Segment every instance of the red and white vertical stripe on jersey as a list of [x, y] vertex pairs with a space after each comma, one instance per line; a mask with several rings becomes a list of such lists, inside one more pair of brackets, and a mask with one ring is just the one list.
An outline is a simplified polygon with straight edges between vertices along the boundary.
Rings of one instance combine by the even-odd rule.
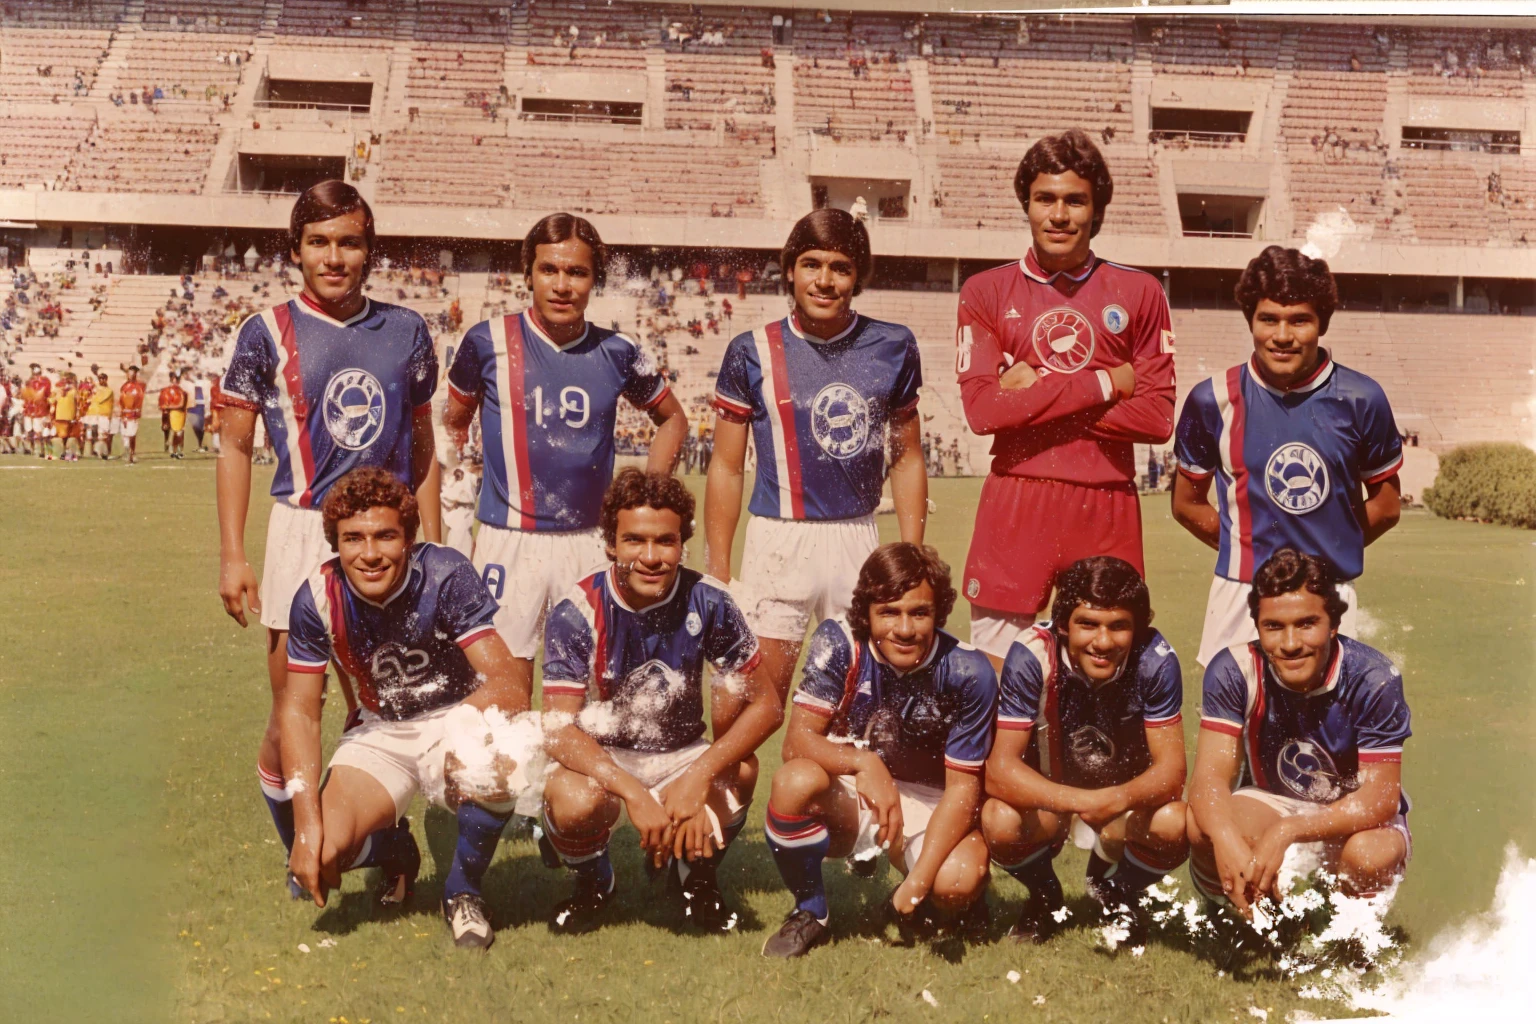
[[1242, 581], [1251, 581], [1253, 572], [1253, 526], [1249, 497], [1250, 475], [1244, 457], [1244, 451], [1247, 410], [1242, 391], [1243, 366], [1237, 366], [1212, 379], [1213, 390], [1222, 422], [1219, 453], [1228, 477], [1226, 504], [1231, 523], [1226, 564], [1217, 566], [1217, 575]]
[[1236, 659], [1242, 670], [1248, 690], [1247, 704], [1243, 734], [1243, 740], [1252, 783], [1259, 788], [1267, 788], [1267, 776], [1262, 763], [1262, 728], [1266, 706], [1265, 693], [1263, 684], [1264, 672], [1263, 656], [1257, 644], [1251, 642], [1246, 649], [1247, 657]]
[[326, 608], [322, 614], [328, 613], [329, 626], [332, 639], [333, 655], [337, 663], [352, 679], [357, 689], [358, 698], [365, 707], [377, 714], [380, 710], [377, 692], [367, 666], [357, 656], [351, 647], [346, 624], [344, 584], [342, 575], [336, 566], [328, 564], [321, 568], [325, 578]]
[[584, 583], [585, 595], [592, 612], [593, 648], [590, 679], [594, 683], [599, 701], [609, 701], [612, 696], [608, 667], [608, 640], [604, 598], [606, 572], [591, 577]]
[[292, 478], [292, 489], [288, 502], [298, 508], [310, 508], [312, 504], [311, 488], [315, 474], [314, 455], [308, 428], [308, 409], [303, 388], [302, 373], [292, 314], [288, 303], [259, 314], [274, 344], [277, 357], [276, 374], [282, 385], [277, 389], [279, 410], [284, 423], [289, 467]]
[[1037, 625], [1034, 629], [1036, 643], [1029, 645], [1041, 662], [1042, 677], [1042, 690], [1035, 728], [1042, 772], [1049, 778], [1059, 783], [1063, 781], [1064, 771], [1062, 744], [1064, 740], [1060, 718], [1058, 677], [1059, 657], [1059, 646], [1052, 632]]
[[507, 493], [515, 508], [508, 510], [520, 515], [520, 521], [515, 527], [509, 515], [508, 527], [531, 531], [536, 527], [534, 489], [530, 464], [525, 401], [525, 375], [526, 363], [520, 314], [489, 320], [500, 406], [500, 439], [507, 481]]
[[753, 331], [762, 375], [762, 390], [773, 440], [773, 453], [776, 465], [779, 496], [779, 518], [804, 520], [803, 490], [795, 409], [784, 348], [782, 320]]

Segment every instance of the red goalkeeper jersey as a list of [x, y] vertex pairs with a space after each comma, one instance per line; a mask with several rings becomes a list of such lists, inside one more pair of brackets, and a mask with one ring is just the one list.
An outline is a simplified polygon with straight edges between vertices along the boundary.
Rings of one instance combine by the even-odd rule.
[[[1148, 273], [1090, 257], [1076, 271], [1050, 274], [1041, 269], [1031, 249], [1023, 260], [976, 274], [962, 288], [958, 312], [957, 371], [967, 421], [975, 433], [994, 436], [992, 474], [1058, 480], [1089, 486], [1121, 484], [1135, 479], [1133, 443], [1165, 443], [1173, 435], [1174, 381], [1174, 341], [1168, 304], [1158, 281]], [[1026, 361], [1041, 377], [1027, 389], [1002, 389], [998, 376], [1011, 362]], [[1135, 370], [1135, 394], [1114, 404], [1107, 369], [1129, 361]]]

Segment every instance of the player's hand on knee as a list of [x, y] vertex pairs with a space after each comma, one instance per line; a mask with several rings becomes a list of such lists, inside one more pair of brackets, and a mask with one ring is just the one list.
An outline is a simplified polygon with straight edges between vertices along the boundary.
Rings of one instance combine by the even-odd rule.
[[647, 791], [626, 802], [626, 808], [631, 822], [639, 834], [641, 848], [659, 860], [664, 859], [674, 835], [674, 823], [667, 812], [651, 793]]
[[1078, 813], [1082, 820], [1095, 829], [1100, 829], [1126, 811], [1125, 802], [1115, 786], [1102, 789], [1090, 791], [1089, 802]]
[[883, 768], [858, 772], [855, 777], [856, 791], [863, 802], [874, 811], [879, 826], [876, 837], [878, 842], [894, 846], [903, 834], [903, 823], [899, 791], [894, 780]]
[[248, 605], [250, 611], [259, 615], [260, 610], [259, 587], [253, 570], [248, 562], [244, 560], [225, 559], [221, 563], [219, 586], [219, 594], [227, 614], [233, 618], [244, 628], [247, 624], [245, 610]]
[[674, 838], [673, 849], [673, 857], [695, 861], [712, 856], [716, 849], [714, 832], [707, 812], [701, 811], [698, 815], [678, 825]]
[[1241, 913], [1247, 916], [1249, 907], [1250, 872], [1253, 861], [1253, 851], [1239, 836], [1224, 837], [1211, 836], [1218, 877], [1221, 882], [1223, 893]]
[[1279, 871], [1291, 842], [1290, 835], [1284, 827], [1284, 818], [1269, 828], [1254, 847], [1249, 878], [1255, 900], [1267, 895], [1280, 899], [1276, 889]]
[[714, 779], [695, 763], [662, 792], [661, 802], [672, 822], [679, 827], [684, 822], [695, 818], [702, 814]]
[[1135, 380], [1134, 368], [1127, 362], [1107, 369], [1116, 399], [1125, 399], [1131, 397], [1134, 392]]

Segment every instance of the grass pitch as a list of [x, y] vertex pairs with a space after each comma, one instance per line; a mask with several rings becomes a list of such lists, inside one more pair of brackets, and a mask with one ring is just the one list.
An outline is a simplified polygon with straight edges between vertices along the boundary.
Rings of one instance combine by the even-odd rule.
[[[0, 992], [8, 1019], [35, 1021], [649, 1021], [1168, 1021], [1248, 1018], [1246, 1009], [1336, 1011], [1303, 999], [1266, 964], [1155, 938], [1143, 957], [1106, 955], [1089, 929], [1068, 930], [1043, 950], [1006, 945], [889, 948], [861, 921], [895, 882], [893, 871], [867, 882], [827, 865], [837, 942], [796, 963], [766, 962], [757, 950], [790, 905], [761, 836], [766, 780], [749, 826], [721, 874], [745, 922], [727, 939], [690, 934], [643, 881], [631, 831], [620, 832], [614, 850], [622, 894], [608, 927], [584, 938], [551, 937], [543, 920], [569, 882], [541, 867], [530, 841], [504, 843], [485, 883], [499, 938], [485, 957], [455, 950], [435, 906], [451, 852], [452, 821], [444, 812], [411, 812], [427, 858], [414, 909], [393, 917], [374, 914], [357, 873], [324, 912], [286, 899], [281, 851], [255, 787], [254, 749], [269, 706], [259, 630], [240, 631], [223, 614], [215, 594], [217, 547], [211, 458], [194, 456], [179, 465], [152, 454], [140, 467], [0, 458], [0, 783], [9, 816], [0, 837]], [[1415, 723], [1403, 771], [1414, 806], [1415, 857], [1391, 917], [1419, 945], [1452, 920], [1488, 907], [1505, 843], [1536, 849], [1536, 807], [1523, 780], [1536, 739], [1531, 661], [1536, 539], [1531, 533], [1412, 515], [1371, 551], [1360, 591], [1374, 641], [1403, 665]], [[1213, 556], [1176, 527], [1162, 497], [1144, 502], [1149, 575], [1160, 627], [1186, 658], [1186, 728], [1192, 754], [1200, 683], [1193, 659]], [[930, 538], [960, 571], [980, 481], [934, 480]], [[998, 936], [1018, 909], [1023, 889], [999, 875], [991, 895]], [[249, 537], [252, 561], [261, 559], [268, 475], [258, 472]], [[1057, 862], [1079, 919], [1085, 919], [1080, 854], [1070, 850]], [[777, 739], [760, 750], [766, 776], [779, 762]], [[965, 637], [967, 608], [962, 600], [950, 629]]]

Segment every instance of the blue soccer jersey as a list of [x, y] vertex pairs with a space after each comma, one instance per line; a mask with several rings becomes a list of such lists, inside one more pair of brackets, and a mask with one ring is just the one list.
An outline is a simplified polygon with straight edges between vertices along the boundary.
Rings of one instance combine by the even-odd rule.
[[667, 598], [638, 612], [628, 606], [619, 593], [611, 567], [582, 580], [552, 611], [546, 624], [543, 693], [581, 695], [589, 702], [578, 723], [603, 745], [646, 752], [671, 752], [693, 743], [704, 734], [703, 672], [706, 662], [719, 672], [748, 676], [759, 662], [758, 643], [741, 612], [720, 582], [682, 567]]
[[602, 497], [612, 477], [615, 458], [614, 431], [620, 396], [642, 409], [652, 409], [670, 393], [653, 360], [625, 335], [589, 325], [579, 338], [559, 346], [534, 324], [530, 311], [478, 323], [465, 334], [448, 374], [449, 387], [465, 401], [480, 404], [484, 473], [477, 515], [479, 521], [508, 529], [541, 532], [584, 530], [597, 527]]
[[[1323, 687], [1307, 694], [1291, 690], [1273, 676], [1257, 641], [1228, 647], [1213, 658], [1204, 676], [1200, 727], [1240, 738], [1244, 782], [1275, 794], [1328, 804], [1357, 789], [1359, 765], [1374, 762], [1400, 762], [1404, 743], [1411, 736], [1409, 712], [1400, 672], [1384, 654], [1351, 638], [1339, 636]], [[1400, 809], [1406, 813], [1409, 803], [1404, 795]]]
[[837, 520], [869, 515], [878, 505], [885, 475], [887, 427], [915, 413], [922, 381], [918, 344], [909, 328], [860, 316], [842, 333], [827, 341], [800, 332], [794, 315], [734, 338], [728, 345], [717, 380], [714, 406], [723, 418], [751, 425], [757, 457], [756, 482], [748, 509], [754, 515], [797, 520]]
[[1402, 463], [1402, 447], [1390, 405], [1381, 387], [1371, 378], [1338, 364], [1323, 350], [1323, 362], [1307, 384], [1285, 393], [1266, 385], [1251, 361], [1197, 384], [1187, 398], [1178, 422], [1175, 448], [1181, 471], [1197, 480], [1216, 474], [1220, 530], [1216, 575], [1250, 583], [1256, 568], [1283, 546], [1330, 559], [1344, 580], [1354, 579], [1363, 572], [1364, 534], [1357, 512], [1362, 484], [1376, 483], [1396, 474]]
[[322, 673], [333, 659], [353, 681], [362, 705], [387, 720], [403, 720], [458, 703], [481, 685], [464, 652], [473, 643], [493, 634], [496, 604], [468, 559], [453, 549], [430, 543], [419, 543], [410, 548], [408, 572], [395, 592], [378, 604], [355, 593], [337, 558], [325, 561], [293, 598], [287, 653], [289, 671]]
[[800, 685], [793, 698], [795, 704], [815, 714], [830, 717], [829, 735], [849, 736], [873, 748], [896, 780], [944, 788], [946, 768], [979, 775], [992, 747], [998, 690], [996, 675], [986, 655], [941, 630], [922, 664], [903, 674], [880, 657], [872, 643], [857, 644], [843, 622], [831, 618], [820, 623], [811, 640]]
[[1001, 672], [998, 729], [1031, 731], [1025, 762], [1052, 780], [1072, 787], [1093, 789], [1124, 784], [1148, 770], [1152, 762], [1145, 729], [1179, 725], [1183, 695], [1180, 665], [1171, 645], [1155, 630], [1134, 646], [1117, 677], [1098, 685], [1083, 677], [1072, 664], [1049, 622], [1036, 623], [1011, 645]]
[[365, 300], [363, 310], [345, 322], [332, 319], [303, 296], [249, 317], [240, 328], [231, 360], [221, 383], [221, 405], [245, 408], [261, 414], [278, 461], [271, 496], [296, 508], [318, 508], [332, 485], [349, 471], [363, 466], [385, 468], [413, 489], [421, 482], [411, 479], [412, 415], [428, 407], [437, 384], [438, 365], [428, 327], [418, 313], [403, 307]]

